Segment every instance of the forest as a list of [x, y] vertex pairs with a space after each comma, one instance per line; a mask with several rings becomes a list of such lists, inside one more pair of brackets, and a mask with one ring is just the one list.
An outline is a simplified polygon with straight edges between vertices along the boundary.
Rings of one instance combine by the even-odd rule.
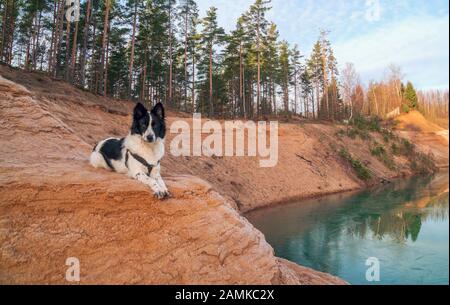
[[[267, 13], [271, 8], [271, 0], [257, 0], [236, 21], [235, 29], [229, 33], [219, 26], [217, 17], [220, 12], [214, 7], [210, 8], [202, 19], [195, 0], [81, 0], [78, 8], [77, 1], [55, 0], [0, 0], [1, 21], [0, 62], [31, 72], [44, 73], [56, 79], [62, 79], [80, 88], [101, 95], [153, 104], [162, 102], [171, 109], [187, 112], [199, 112], [211, 118], [234, 118], [257, 119], [273, 117], [317, 119], [333, 121], [348, 121], [360, 115], [387, 117], [394, 111], [407, 112], [416, 108], [431, 120], [448, 126], [448, 90], [417, 91], [411, 82], [404, 82], [401, 68], [393, 64], [387, 70], [385, 79], [363, 84], [353, 63], [345, 63], [340, 70], [327, 29], [318, 31], [318, 38], [306, 57], [299, 47], [281, 39], [276, 24], [267, 19]], [[80, 10], [73, 9], [71, 16], [66, 16], [70, 5]]]

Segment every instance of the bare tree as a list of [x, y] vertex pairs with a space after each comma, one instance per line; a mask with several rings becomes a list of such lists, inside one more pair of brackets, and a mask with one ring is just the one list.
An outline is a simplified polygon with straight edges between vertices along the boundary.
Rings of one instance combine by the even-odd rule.
[[354, 108], [353, 97], [355, 93], [356, 86], [360, 83], [360, 75], [356, 72], [355, 67], [353, 63], [347, 63], [341, 73], [341, 83], [344, 103], [349, 106], [350, 112], [350, 116], [349, 120], [353, 119], [354, 112]]

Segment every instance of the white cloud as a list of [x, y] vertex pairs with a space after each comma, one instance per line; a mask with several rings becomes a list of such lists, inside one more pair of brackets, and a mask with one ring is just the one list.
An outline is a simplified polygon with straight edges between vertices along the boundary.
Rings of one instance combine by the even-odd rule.
[[448, 88], [449, 76], [449, 15], [440, 18], [432, 17], [412, 18], [397, 22], [383, 25], [372, 32], [346, 40], [338, 41], [334, 44], [337, 57], [342, 64], [346, 62], [353, 62], [365, 81], [380, 79], [383, 75], [384, 70], [389, 64], [394, 63], [402, 67], [406, 79], [412, 80], [419, 88], [443, 87]]
[[[272, 8], [267, 17], [278, 25], [281, 39], [285, 39], [292, 44], [298, 44], [307, 57], [321, 29], [331, 30], [330, 39], [335, 49], [338, 61], [342, 66], [347, 62], [354, 62], [365, 82], [382, 79], [385, 68], [393, 62], [402, 67], [407, 79], [412, 80], [419, 88], [449, 87], [449, 29], [448, 2], [444, 0], [429, 1], [413, 0], [380, 0], [381, 9], [378, 21], [368, 22], [366, 16], [368, 7], [366, 0], [272, 0]], [[248, 9], [255, 0], [197, 0], [202, 17], [210, 6], [217, 6], [219, 23], [229, 32], [234, 28], [237, 18]]]

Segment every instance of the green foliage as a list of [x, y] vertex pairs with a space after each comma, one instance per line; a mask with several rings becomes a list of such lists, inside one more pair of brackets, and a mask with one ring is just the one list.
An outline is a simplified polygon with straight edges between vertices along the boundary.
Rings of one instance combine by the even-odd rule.
[[356, 159], [344, 148], [342, 148], [339, 153], [339, 154], [342, 158], [348, 162], [355, 171], [359, 179], [366, 181], [372, 178], [372, 176], [369, 170], [361, 161]]
[[427, 155], [418, 151], [413, 143], [405, 139], [401, 139], [391, 145], [391, 150], [394, 155], [406, 157], [410, 163], [410, 167], [413, 172], [420, 174], [428, 174], [436, 172], [438, 170], [435, 163], [434, 159], [432, 155]]
[[336, 136], [340, 138], [342, 138], [347, 135], [346, 131], [344, 129], [340, 129], [340, 130], [336, 132]]
[[369, 140], [372, 138], [368, 130], [359, 129], [350, 127], [350, 128], [347, 129], [347, 136], [352, 139], [356, 139], [358, 136], [363, 140]]
[[400, 155], [400, 149], [397, 143], [392, 143], [391, 147], [391, 151], [393, 155], [397, 156]]
[[397, 138], [395, 134], [390, 129], [386, 128], [382, 128], [381, 133], [383, 137], [384, 142], [389, 143], [391, 141], [396, 139]]
[[388, 168], [392, 170], [394, 170], [396, 166], [395, 167], [395, 163], [392, 157], [390, 156], [389, 155], [384, 147], [378, 144], [375, 145], [375, 146], [371, 148], [371, 154], [377, 158], [380, 161]]
[[410, 111], [410, 107], [406, 104], [402, 104], [402, 112], [405, 113], [409, 113]]
[[386, 151], [383, 146], [377, 144], [371, 149], [371, 153], [372, 155], [377, 157], [381, 157], [385, 155], [386, 155]]
[[374, 132], [381, 132], [381, 120], [379, 117], [375, 117], [375, 116], [372, 117], [356, 116], [350, 123], [356, 128], [360, 130], [364, 130]]
[[434, 173], [438, 171], [438, 169], [435, 164], [434, 158], [430, 155], [428, 155], [421, 153], [417, 152], [414, 154], [414, 158], [411, 161], [410, 166], [412, 171], [419, 174], [427, 174]]
[[415, 146], [411, 142], [406, 139], [401, 138], [398, 142], [391, 145], [391, 149], [393, 154], [399, 156], [401, 155], [409, 157], [413, 156], [416, 150]]
[[405, 99], [408, 101], [408, 107], [412, 109], [417, 109], [418, 104], [418, 100], [417, 93], [413, 85], [410, 81], [408, 81], [404, 94]]

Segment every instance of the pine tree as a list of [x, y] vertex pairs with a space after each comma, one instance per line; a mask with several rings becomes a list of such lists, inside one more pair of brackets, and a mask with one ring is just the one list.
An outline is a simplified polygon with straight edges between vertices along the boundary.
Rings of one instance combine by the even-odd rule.
[[291, 81], [292, 68], [291, 63], [290, 52], [288, 43], [284, 40], [280, 45], [280, 63], [281, 71], [280, 69], [281, 77], [281, 85], [283, 93], [283, 97], [284, 111], [287, 116], [291, 115], [290, 114], [289, 101], [289, 85]]
[[132, 8], [132, 18], [131, 16], [132, 22], [131, 44], [130, 57], [128, 73], [128, 85], [127, 89], [128, 95], [131, 99], [132, 95], [133, 79], [133, 77], [134, 62], [135, 54], [136, 30], [138, 18], [138, 10], [141, 0], [128, 0], [127, 6], [128, 8]]
[[196, 18], [195, 23], [196, 24], [192, 27], [192, 31], [190, 37], [191, 59], [192, 68], [192, 72], [191, 89], [192, 93], [191, 104], [192, 102], [191, 109], [193, 114], [196, 110], [197, 108], [196, 99], [196, 80], [197, 74], [196, 76], [197, 63], [200, 59], [199, 51], [198, 53], [197, 50], [201, 49], [200, 43], [201, 39], [201, 35], [197, 32], [196, 28], [199, 21]]
[[129, 71], [128, 66], [123, 64], [127, 61], [126, 33], [129, 31], [125, 28], [117, 27], [112, 27], [109, 36], [109, 52], [110, 54], [108, 62], [107, 87], [108, 85], [107, 91], [112, 97], [124, 99], [129, 96], [128, 86], [129, 84]]
[[[198, 20], [198, 9], [195, 0], [180, 0], [178, 7], [176, 0], [81, 0], [81, 19], [75, 22], [67, 22], [65, 14], [66, 0], [2, 0], [0, 4], [0, 22], [2, 29], [0, 44], [0, 59], [31, 71], [45, 68], [52, 77], [61, 78], [96, 93], [121, 98], [137, 99], [146, 103], [167, 102], [170, 107], [186, 111], [200, 111], [211, 116], [252, 118], [276, 114], [279, 108], [283, 108], [286, 114], [302, 112], [305, 117], [339, 119], [347, 115], [349, 100], [351, 104], [356, 91], [344, 91], [345, 104], [340, 97], [337, 64], [327, 32], [322, 31], [306, 63], [302, 64], [302, 57], [297, 47], [291, 49], [286, 41], [280, 43], [276, 24], [269, 22], [265, 16], [270, 9], [271, 0], [256, 0], [238, 20], [235, 29], [228, 35], [217, 25], [217, 9], [211, 8], [203, 20]], [[417, 96], [413, 87], [401, 89], [401, 77], [395, 72], [387, 87], [377, 84], [371, 87], [370, 104], [377, 114], [384, 114], [390, 106], [397, 105], [409, 97], [413, 106], [417, 104]], [[221, 49], [222, 42], [227, 44]], [[380, 94], [387, 90], [389, 94]], [[282, 96], [282, 103], [277, 101]]]
[[279, 35], [277, 27], [274, 23], [271, 23], [264, 41], [264, 51], [263, 55], [264, 61], [264, 66], [268, 91], [268, 98], [269, 102], [266, 108], [267, 108], [264, 114], [271, 113], [269, 114], [276, 113], [277, 109], [276, 94], [276, 85], [278, 81], [278, 77], [277, 77], [279, 66], [278, 41]]
[[17, 19], [19, 14], [19, 9], [24, 6], [23, 0], [18, 1], [16, 0], [4, 0], [2, 7], [2, 23], [1, 21], [2, 28], [2, 34], [0, 44], [0, 60], [2, 60], [11, 65], [13, 55], [14, 35], [16, 28]]
[[302, 72], [303, 66], [302, 68], [301, 60], [303, 57], [301, 54], [299, 48], [298, 50], [298, 45], [295, 45], [291, 52], [291, 64], [293, 71], [293, 75], [292, 79], [294, 87], [294, 113], [298, 115], [298, 100], [299, 96], [298, 87], [299, 79]]
[[417, 109], [418, 104], [418, 100], [417, 93], [412, 83], [413, 82], [408, 81], [406, 87], [404, 95], [406, 100], [407, 100], [409, 108], [412, 109]]
[[86, 61], [88, 44], [89, 30], [91, 26], [92, 3], [91, 0], [87, 0], [84, 10], [84, 21], [83, 38], [81, 50], [80, 55], [80, 85], [83, 89], [85, 87], [86, 69]]
[[250, 31], [252, 31], [254, 35], [255, 39], [254, 44], [254, 51], [256, 54], [257, 76], [257, 82], [256, 86], [257, 94], [256, 99], [257, 115], [259, 116], [261, 113], [261, 74], [262, 56], [263, 48], [262, 41], [267, 29], [268, 24], [269, 24], [265, 17], [266, 12], [272, 8], [268, 6], [272, 0], [256, 0], [254, 4], [250, 8], [248, 13], [249, 25]]
[[168, 37], [169, 48], [168, 53], [169, 68], [168, 87], [168, 94], [167, 101], [169, 105], [174, 105], [173, 96], [173, 60], [174, 62], [173, 53], [175, 41], [173, 24], [175, 17], [174, 8], [176, 1], [174, 0], [166, 0], [167, 19], [168, 21], [167, 25]]
[[100, 78], [98, 92], [99, 94], [106, 95], [107, 91], [107, 77], [104, 76], [107, 74], [106, 66], [107, 56], [108, 33], [110, 20], [109, 17], [112, 4], [112, 0], [105, 0], [104, 7], [104, 15], [103, 28], [102, 39], [101, 56], [100, 69], [99, 74]]
[[[179, 10], [178, 14], [180, 22], [179, 23], [180, 33], [182, 36], [184, 41], [183, 52], [184, 76], [183, 82], [184, 92], [184, 110], [187, 111], [188, 95], [188, 90], [190, 81], [189, 76], [189, 61], [191, 56], [193, 44], [189, 42], [194, 39], [193, 35], [196, 35], [196, 28], [198, 21], [198, 8], [196, 2], [193, 0], [181, 0], [179, 6]], [[192, 91], [192, 97], [194, 94]]]
[[[208, 97], [209, 103], [209, 116], [213, 117], [215, 113], [213, 97], [214, 93], [213, 83], [214, 65], [215, 51], [215, 47], [223, 42], [225, 33], [223, 28], [219, 27], [217, 21], [217, 8], [211, 7], [207, 12], [206, 17], [202, 20], [202, 24], [203, 28], [201, 35], [202, 39], [203, 57], [203, 67], [207, 66], [207, 76], [203, 78], [208, 80], [208, 85], [209, 93]], [[204, 63], [207, 58], [207, 64]]]
[[307, 63], [310, 74], [310, 78], [313, 84], [314, 89], [313, 90], [314, 99], [313, 100], [313, 118], [317, 117], [316, 116], [316, 112], [319, 117], [322, 117], [320, 106], [320, 98], [324, 81], [323, 80], [323, 76], [322, 53], [322, 46], [320, 42], [321, 41], [317, 41], [314, 46], [312, 51], [311, 56]]
[[305, 112], [304, 114], [305, 118], [309, 118], [311, 113], [314, 120], [315, 116], [314, 97], [312, 79], [313, 79], [311, 71], [308, 67], [305, 67], [305, 68], [300, 77], [301, 81], [300, 79], [302, 90], [302, 95], [304, 102], [304, 106]]

